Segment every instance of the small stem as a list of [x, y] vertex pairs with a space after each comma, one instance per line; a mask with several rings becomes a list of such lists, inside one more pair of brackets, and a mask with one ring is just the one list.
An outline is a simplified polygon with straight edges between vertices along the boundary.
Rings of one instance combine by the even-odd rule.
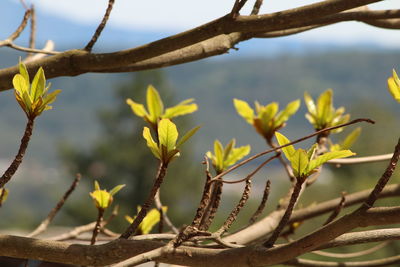
[[103, 219], [104, 212], [105, 210], [101, 208], [98, 208], [98, 216], [97, 218], [95, 227], [94, 227], [92, 236], [91, 241], [91, 245], [93, 245], [95, 244], [98, 233], [99, 233], [102, 226], [101, 226]]
[[163, 206], [161, 201], [160, 194], [160, 190], [158, 190], [155, 196], [155, 204], [160, 213], [160, 221], [159, 225], [160, 233], [162, 232], [164, 222], [176, 235], [177, 233], [178, 235], [179, 231], [174, 225], [169, 218], [167, 214], [163, 211], [162, 206]]
[[26, 126], [24, 134], [21, 140], [21, 143], [18, 152], [13, 161], [6, 171], [4, 173], [0, 179], [0, 188], [3, 188], [6, 183], [10, 180], [17, 170], [22, 161], [29, 142], [32, 135], [34, 124], [34, 118], [29, 118], [27, 123]]
[[46, 230], [48, 226], [54, 218], [57, 213], [62, 207], [70, 195], [75, 189], [79, 182], [81, 178], [81, 174], [77, 173], [79, 174], [76, 174], [76, 177], [70, 187], [59, 201], [55, 207], [51, 210], [45, 220], [42, 221], [42, 222], [34, 231], [27, 235], [27, 237], [33, 237], [41, 233]]
[[212, 222], [219, 207], [221, 199], [223, 185], [222, 181], [216, 181], [216, 182], [212, 184], [211, 191], [211, 196], [208, 204], [201, 221], [199, 229], [202, 230], [208, 230]]
[[145, 217], [151, 205], [154, 201], [155, 196], [162, 183], [164, 178], [166, 174], [168, 164], [161, 162], [160, 163], [159, 167], [154, 184], [150, 192], [150, 193], [145, 202], [142, 206], [141, 209], [135, 219], [132, 223], [120, 237], [120, 238], [127, 239], [133, 234], [136, 232], [138, 227]]
[[292, 213], [294, 207], [297, 201], [301, 191], [305, 178], [301, 177], [296, 179], [298, 180], [297, 181], [293, 189], [293, 191], [288, 205], [283, 216], [280, 221], [278, 225], [274, 231], [271, 236], [264, 244], [265, 247], [272, 247], [278, 238], [280, 234], [288, 222]]
[[264, 209], [269, 196], [270, 190], [270, 184], [271, 184], [270, 180], [267, 180], [263, 195], [261, 202], [258, 207], [254, 214], [252, 216], [249, 221], [251, 223], [249, 224], [253, 224], [256, 221], [259, 216], [263, 211]]
[[326, 225], [331, 222], [338, 216], [340, 212], [343, 208], [345, 206], [346, 198], [346, 192], [342, 192], [342, 194], [340, 202], [333, 211], [326, 221], [323, 225]]

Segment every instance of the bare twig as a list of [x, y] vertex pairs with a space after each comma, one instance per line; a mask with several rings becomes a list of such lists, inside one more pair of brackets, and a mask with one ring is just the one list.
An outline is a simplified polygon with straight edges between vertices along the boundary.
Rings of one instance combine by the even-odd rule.
[[340, 202], [336, 207], [328, 218], [323, 225], [325, 225], [331, 222], [338, 216], [340, 212], [343, 208], [345, 206], [346, 196], [346, 192], [342, 192], [342, 194]]
[[295, 205], [298, 200], [298, 198], [302, 189], [302, 186], [305, 180], [305, 177], [298, 177], [295, 185], [290, 199], [289, 204], [286, 209], [284, 214], [281, 219], [278, 225], [272, 234], [269, 238], [264, 244], [264, 246], [268, 248], [273, 246], [280, 235], [282, 231], [288, 222], [292, 213], [293, 209]]
[[338, 258], [350, 258], [359, 257], [371, 254], [385, 247], [392, 242], [390, 241], [386, 241], [381, 243], [380, 243], [368, 249], [357, 252], [347, 253], [336, 253], [321, 251], [314, 251], [311, 253], [327, 257]]
[[377, 260], [373, 260], [353, 262], [333, 262], [319, 261], [304, 259], [294, 259], [285, 263], [285, 265], [299, 266], [312, 267], [344, 267], [348, 266], [357, 267], [370, 267], [389, 266], [389, 265], [393, 266], [393, 264], [400, 263], [400, 256], [392, 256], [394, 257], [389, 257]]
[[50, 55], [54, 55], [61, 54], [62, 52], [46, 50], [44, 49], [40, 49], [28, 48], [17, 45], [13, 43], [8, 43], [7, 46], [16, 50], [22, 51], [25, 52], [34, 53], [38, 53]]
[[236, 206], [231, 212], [227, 218], [223, 225], [217, 232], [221, 235], [228, 230], [236, 219], [238, 215], [246, 203], [249, 197], [250, 197], [251, 187], [252, 184], [251, 179], [247, 179], [249, 180], [246, 180], [246, 184], [243, 192], [241, 198]]
[[[33, 55], [24, 59], [23, 61], [24, 63], [28, 63], [42, 58], [46, 56], [46, 54], [44, 53], [37, 53]], [[47, 40], [43, 48], [40, 50], [47, 53], [47, 52], [51, 52], [54, 51], [55, 45], [53, 41], [49, 40]]]
[[381, 177], [378, 181], [375, 187], [368, 198], [364, 203], [362, 207], [363, 209], [372, 207], [382, 191], [391, 177], [395, 169], [400, 156], [400, 139], [399, 139], [394, 151], [392, 158], [387, 168]]
[[17, 170], [22, 161], [32, 134], [34, 125], [34, 119], [28, 119], [23, 137], [22, 137], [20, 146], [18, 152], [13, 161], [1, 177], [0, 180], [0, 188], [3, 188], [6, 183], [10, 180]]
[[153, 202], [155, 196], [161, 185], [166, 174], [167, 168], [167, 164], [160, 162], [155, 181], [150, 193], [138, 214], [132, 223], [120, 237], [121, 238], [126, 239], [130, 237], [133, 233], [135, 233], [138, 227], [143, 220], [144, 218], [147, 214], [148, 210]]
[[[32, 12], [30, 19], [30, 33], [29, 44], [29, 48], [33, 49], [35, 48], [36, 36], [36, 14], [35, 9], [33, 4], [32, 4], [30, 9]], [[34, 54], [29, 53], [31, 54], [28, 54], [28, 57], [30, 57]]]
[[18, 38], [19, 36], [25, 28], [30, 17], [32, 13], [32, 11], [31, 9], [27, 9], [25, 12], [24, 16], [18, 28], [5, 40], [11, 42]]
[[108, 5], [108, 6], [101, 22], [97, 28], [94, 34], [91, 39], [85, 47], [84, 50], [88, 51], [90, 52], [99, 37], [105, 26], [108, 20], [114, 4], [115, 0], [109, 0]]
[[270, 184], [271, 184], [270, 180], [267, 180], [264, 190], [263, 196], [261, 202], [258, 207], [254, 214], [251, 217], [249, 221], [251, 225], [252, 224], [253, 224], [261, 214], [262, 213], [264, 209], [269, 196], [270, 190]]
[[[251, 179], [258, 171], [262, 169], [262, 167], [263, 167], [274, 159], [280, 157], [280, 153], [278, 152], [277, 154], [269, 158], [262, 163], [258, 166], [257, 167], [254, 171], [249, 174], [244, 178], [234, 181], [232, 181], [222, 180], [223, 183], [232, 184], [240, 183]], [[210, 181], [211, 182], [213, 182], [215, 178]]]
[[257, 15], [259, 12], [261, 5], [262, 7], [263, 1], [264, 0], [256, 0], [254, 4], [253, 8], [251, 12], [251, 15]]
[[352, 164], [367, 163], [385, 161], [389, 160], [393, 157], [393, 153], [389, 153], [391, 154], [376, 155], [374, 156], [358, 157], [342, 159], [336, 159], [328, 161], [327, 163], [334, 164], [343, 165], [348, 164]]
[[59, 201], [55, 207], [51, 210], [47, 216], [34, 231], [27, 235], [27, 237], [33, 237], [45, 231], [50, 223], [51, 223], [55, 216], [62, 207], [70, 195], [75, 189], [77, 185], [78, 185], [81, 178], [81, 174], [77, 173], [75, 178], [70, 187]]
[[204, 211], [201, 222], [200, 223], [199, 229], [204, 231], [208, 230], [208, 229], [213, 221], [213, 220], [218, 209], [221, 201], [221, 198], [223, 186], [222, 178], [221, 181], [216, 181], [215, 183], [211, 184], [212, 179], [207, 182], [211, 185], [211, 189], [209, 202]]
[[102, 228], [103, 217], [105, 209], [102, 208], [98, 208], [98, 215], [95, 226], [94, 227], [90, 244], [93, 245], [95, 244], [97, 237], [98, 233], [99, 233], [101, 228]]
[[160, 225], [164, 222], [176, 235], [177, 233], [178, 235], [179, 231], [173, 224], [166, 213], [162, 210], [162, 205], [163, 207], [160, 197], [160, 191], [159, 189], [155, 196], [154, 201], [156, 206], [160, 213], [160, 218], [162, 218], [162, 220], [160, 220]]
[[238, 16], [240, 11], [243, 7], [246, 4], [247, 0], [235, 0], [235, 3], [232, 9], [230, 14], [234, 19]]

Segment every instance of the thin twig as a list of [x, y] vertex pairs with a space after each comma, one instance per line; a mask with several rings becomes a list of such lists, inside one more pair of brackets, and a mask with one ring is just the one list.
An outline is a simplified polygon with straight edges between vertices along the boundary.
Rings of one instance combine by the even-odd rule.
[[270, 184], [271, 184], [270, 180], [267, 180], [264, 190], [263, 196], [261, 202], [258, 207], [254, 214], [251, 217], [249, 221], [251, 225], [252, 224], [253, 224], [261, 214], [262, 213], [264, 209], [269, 196], [270, 190]]
[[223, 187], [223, 183], [222, 181], [218, 181], [212, 184], [212, 182], [211, 184], [212, 179], [207, 182], [211, 185], [211, 189], [209, 202], [205, 209], [199, 228], [199, 229], [204, 231], [208, 230], [213, 221], [214, 217], [218, 210], [221, 200], [222, 191]]
[[285, 262], [285, 265], [297, 266], [314, 267], [344, 267], [348, 266], [357, 267], [372, 267], [389, 266], [389, 265], [393, 266], [393, 264], [400, 263], [400, 256], [392, 256], [394, 257], [389, 257], [381, 259], [375, 260], [362, 261], [354, 262], [335, 262], [319, 261], [304, 259], [299, 259], [299, 258], [291, 260], [287, 262]]
[[[34, 5], [32, 4], [30, 9], [32, 12], [30, 19], [30, 31], [29, 44], [29, 48], [33, 49], [35, 48], [36, 38], [36, 14]], [[34, 54], [30, 53], [29, 52], [28, 57], [30, 57]]]
[[132, 223], [120, 237], [121, 238], [126, 239], [130, 237], [131, 235], [135, 233], [138, 227], [143, 220], [147, 213], [151, 205], [154, 201], [155, 196], [161, 185], [166, 174], [167, 168], [168, 165], [162, 162], [160, 162], [155, 181], [153, 186], [145, 202], [142, 206], [141, 209], [136, 217]]
[[27, 9], [19, 26], [18, 27], [6, 40], [10, 42], [14, 41], [15, 39], [19, 37], [19, 36], [25, 28], [27, 24], [29, 17], [31, 16], [32, 10], [28, 9]]
[[346, 123], [331, 127], [326, 128], [312, 133], [296, 140], [284, 145], [276, 147], [276, 148], [269, 149], [252, 156], [247, 159], [242, 161], [223, 172], [219, 174], [212, 179], [214, 181], [222, 177], [236, 169], [246, 164], [251, 161], [264, 155], [269, 153], [274, 152], [284, 147], [285, 147], [296, 144], [303, 141], [318, 135], [324, 132], [333, 130], [339, 128], [354, 124], [356, 123], [365, 122], [373, 124], [375, 123], [373, 120], [365, 118], [359, 118]]
[[96, 241], [98, 233], [99, 233], [102, 226], [103, 217], [105, 209], [101, 208], [98, 208], [98, 215], [95, 226], [94, 227], [91, 240], [90, 245], [94, 245]]
[[270, 237], [264, 244], [264, 246], [268, 248], [273, 246], [280, 235], [280, 234], [288, 222], [292, 213], [294, 207], [297, 201], [301, 191], [305, 178], [301, 177], [299, 177], [293, 189], [288, 206], [287, 207], [284, 214], [281, 219], [278, 225]]
[[251, 12], [251, 15], [257, 15], [259, 12], [261, 5], [262, 7], [263, 1], [264, 0], [256, 0], [256, 2], [254, 4], [253, 8]]
[[160, 220], [160, 224], [161, 226], [163, 222], [176, 234], [180, 233], [179, 232], [179, 231], [173, 224], [166, 213], [162, 210], [162, 205], [163, 207], [160, 197], [160, 190], [158, 190], [155, 196], [155, 204], [160, 213], [160, 218], [162, 218], [162, 220]]
[[108, 5], [108, 6], [101, 22], [97, 28], [94, 34], [91, 39], [85, 47], [84, 50], [85, 50], [90, 52], [98, 39], [106, 24], [108, 20], [114, 4], [115, 0], [109, 0]]
[[10, 180], [17, 170], [21, 163], [25, 154], [28, 144], [32, 135], [34, 124], [34, 119], [29, 118], [27, 123], [26, 126], [23, 137], [22, 137], [20, 146], [18, 152], [13, 161], [1, 177], [0, 180], [0, 188], [3, 188], [6, 183]]
[[378, 199], [379, 195], [384, 188], [391, 177], [395, 169], [400, 156], [400, 139], [399, 139], [394, 151], [392, 158], [384, 173], [378, 181], [375, 187], [361, 208], [363, 209], [367, 209], [373, 206], [376, 200]]
[[314, 251], [311, 253], [327, 257], [338, 258], [350, 258], [359, 257], [371, 254], [385, 247], [393, 241], [386, 241], [381, 243], [380, 243], [368, 249], [357, 252], [347, 253], [335, 253], [322, 251], [316, 250], [318, 251]]
[[246, 203], [250, 196], [252, 183], [250, 178], [246, 180], [246, 184], [243, 192], [241, 198], [236, 206], [231, 212], [225, 221], [223, 225], [217, 232], [221, 235], [228, 230], [236, 219], [238, 215]]
[[5, 45], [16, 50], [23, 51], [23, 52], [38, 53], [44, 54], [53, 55], [61, 54], [62, 52], [57, 51], [53, 51], [42, 49], [38, 49], [28, 48], [17, 45], [13, 43], [7, 43], [9, 44]]
[[323, 225], [326, 225], [334, 220], [339, 214], [345, 205], [346, 199], [346, 192], [342, 192], [342, 194], [341, 199], [339, 203], [328, 218]]
[[[223, 183], [232, 184], [240, 183], [251, 179], [258, 171], [262, 169], [262, 167], [263, 167], [274, 159], [280, 157], [280, 153], [278, 152], [277, 154], [269, 158], [258, 166], [257, 167], [254, 171], [247, 175], [246, 177], [239, 180], [233, 181], [222, 180]], [[215, 178], [210, 181], [211, 183]]]
[[248, 1], [246, 0], [235, 0], [235, 3], [230, 13], [232, 17], [232, 18], [236, 18], [239, 14], [240, 11], [246, 3]]
[[77, 185], [78, 185], [81, 178], [81, 174], [77, 173], [75, 178], [70, 187], [64, 194], [55, 207], [51, 210], [47, 216], [34, 231], [27, 235], [27, 237], [33, 237], [45, 231], [50, 223], [51, 223], [55, 216], [62, 207], [70, 195], [75, 189]]
[[389, 153], [389, 154], [376, 155], [374, 156], [358, 157], [342, 159], [336, 159], [328, 161], [327, 163], [334, 164], [343, 165], [348, 164], [352, 164], [367, 163], [385, 161], [389, 160], [393, 157], [393, 153]]

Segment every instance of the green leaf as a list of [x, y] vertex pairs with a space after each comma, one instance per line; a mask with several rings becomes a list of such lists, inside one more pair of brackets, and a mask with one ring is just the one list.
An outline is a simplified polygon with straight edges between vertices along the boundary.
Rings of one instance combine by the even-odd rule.
[[319, 96], [317, 103], [317, 112], [319, 120], [319, 123], [323, 123], [329, 121], [332, 115], [332, 108], [333, 110], [332, 101], [333, 91], [330, 89], [328, 89]]
[[235, 148], [236, 141], [234, 137], [226, 146], [224, 150], [223, 156], [223, 160], [226, 161], [228, 159], [229, 155], [231, 152], [233, 148]]
[[43, 95], [43, 92], [45, 88], [46, 79], [45, 78], [44, 71], [42, 67], [40, 67], [35, 76], [32, 82], [30, 96], [32, 101], [35, 102], [39, 97]]
[[167, 108], [165, 112], [162, 116], [164, 118], [170, 118], [170, 119], [175, 117], [184, 115], [192, 113], [196, 111], [197, 111], [198, 107], [197, 104], [193, 103], [194, 99], [188, 99], [183, 101], [177, 105], [173, 107]]
[[163, 104], [163, 103], [157, 90], [151, 85], [149, 85], [147, 91], [147, 105], [149, 114], [149, 118], [152, 123], [156, 123], [158, 118], [162, 115], [164, 109]]
[[[282, 150], [288, 160], [291, 161], [291, 156], [295, 153], [295, 149], [293, 145], [288, 145], [290, 146], [283, 147]], [[280, 132], [275, 132], [275, 136], [277, 140], [279, 145], [282, 146], [286, 144], [290, 143], [290, 140], [284, 136], [285, 135], [278, 133]]]
[[94, 181], [94, 186], [95, 190], [100, 190], [100, 188], [99, 184], [97, 180]]
[[243, 146], [235, 148], [232, 149], [228, 157], [224, 163], [225, 167], [231, 166], [241, 159], [249, 154], [251, 149], [250, 145], [245, 145], [247, 146]]
[[317, 110], [314, 102], [310, 95], [309, 96], [308, 92], [305, 92], [304, 95], [304, 100], [307, 107], [308, 111], [310, 114], [315, 116], [317, 114]]
[[307, 151], [307, 155], [309, 160], [312, 160], [318, 147], [318, 144], [316, 143]]
[[261, 117], [262, 122], [264, 125], [268, 123], [276, 114], [277, 113], [279, 108], [279, 104], [276, 102], [272, 102], [263, 108], [259, 115], [260, 119]]
[[25, 81], [26, 85], [26, 88], [29, 88], [30, 86], [30, 81], [29, 74], [26, 67], [24, 63], [20, 61], [19, 65], [19, 69], [20, 73], [23, 77]]
[[242, 100], [236, 99], [234, 99], [233, 102], [234, 102], [234, 106], [239, 115], [243, 117], [248, 123], [253, 124], [254, 114], [254, 110], [250, 107], [248, 103]]
[[310, 161], [308, 168], [308, 172], [310, 172], [317, 168], [326, 162], [330, 160], [335, 159], [347, 157], [355, 155], [356, 154], [349, 150], [339, 150], [341, 151], [336, 151], [328, 152], [324, 154], [319, 156], [315, 159]]
[[309, 162], [307, 153], [306, 151], [302, 149], [299, 149], [295, 151], [290, 160], [291, 165], [295, 176], [298, 177], [305, 175], [307, 170], [307, 166]]
[[277, 116], [275, 121], [275, 125], [279, 127], [281, 125], [289, 119], [292, 115], [296, 113], [300, 106], [300, 101], [299, 99], [289, 103], [285, 108], [285, 109], [280, 112]]
[[359, 127], [354, 130], [348, 135], [346, 137], [343, 142], [340, 143], [341, 150], [342, 149], [347, 149], [351, 148], [351, 147], [355, 142], [361, 133], [361, 128]]
[[201, 127], [202, 126], [197, 126], [190, 130], [185, 134], [184, 135], [178, 142], [176, 146], [178, 148], [182, 145], [196, 133]]
[[90, 194], [93, 199], [94, 199], [96, 207], [102, 209], [106, 209], [111, 204], [112, 200], [112, 196], [107, 191], [103, 190], [96, 190], [90, 193]]
[[222, 170], [223, 169], [224, 157], [224, 150], [223, 146], [219, 140], [215, 140], [214, 142], [214, 146], [215, 160], [216, 158], [215, 164], [218, 170]]
[[126, 101], [126, 102], [131, 108], [134, 114], [140, 117], [147, 117], [149, 116], [143, 104], [140, 104], [136, 102], [129, 98]]
[[21, 74], [17, 74], [13, 77], [13, 81], [12, 82], [15, 89], [18, 93], [20, 97], [22, 97], [24, 92], [28, 92], [28, 88], [30, 87], [27, 87], [26, 82], [24, 78]]
[[111, 196], [113, 196], [124, 187], [125, 187], [125, 184], [121, 184], [123, 185], [118, 185], [116, 186], [109, 192]]
[[143, 136], [146, 141], [147, 141], [147, 145], [150, 149], [153, 154], [159, 159], [161, 159], [161, 154], [160, 150], [157, 145], [155, 141], [154, 141], [150, 132], [150, 130], [148, 127], [144, 127], [143, 132]]
[[167, 152], [171, 151], [175, 148], [178, 136], [178, 132], [176, 126], [171, 120], [167, 119], [163, 119], [159, 122], [158, 127], [158, 135], [160, 146], [164, 145], [166, 147], [167, 151]]
[[400, 80], [395, 70], [393, 68], [393, 73], [392, 77], [389, 78], [387, 82], [388, 82], [388, 88], [393, 97], [396, 101], [400, 102]]

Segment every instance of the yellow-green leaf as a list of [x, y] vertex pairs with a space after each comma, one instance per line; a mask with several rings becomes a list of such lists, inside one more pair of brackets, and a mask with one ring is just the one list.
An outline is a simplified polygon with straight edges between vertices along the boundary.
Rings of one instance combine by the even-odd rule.
[[250, 107], [248, 103], [242, 100], [236, 99], [234, 99], [233, 102], [234, 102], [234, 106], [239, 115], [243, 117], [248, 123], [253, 124], [254, 114], [254, 110]]
[[234, 137], [226, 146], [224, 149], [223, 158], [224, 162], [225, 161], [228, 159], [229, 155], [230, 154], [232, 150], [235, 146], [236, 141]]
[[136, 102], [129, 98], [126, 101], [126, 102], [131, 108], [134, 114], [140, 117], [142, 117], [149, 116], [143, 104], [136, 103]]
[[45, 88], [45, 82], [46, 82], [43, 68], [41, 66], [35, 75], [31, 85], [31, 89], [30, 96], [32, 101], [34, 102], [42, 95]]
[[104, 190], [96, 190], [90, 193], [90, 194], [94, 201], [97, 208], [105, 209], [108, 208], [112, 201], [112, 197], [109, 192], [108, 192]]
[[113, 188], [110, 192], [110, 195], [113, 196], [124, 187], [125, 187], [125, 184], [121, 184], [123, 185], [118, 185]]
[[171, 120], [167, 119], [163, 119], [159, 122], [158, 127], [158, 135], [160, 146], [164, 145], [167, 149], [167, 152], [171, 151], [175, 148], [178, 136], [178, 132], [176, 126]]
[[30, 82], [29, 74], [25, 65], [26, 64], [24, 64], [20, 61], [19, 65], [19, 69], [20, 73], [23, 77], [26, 83], [26, 88], [29, 88], [30, 87], [30, 83], [29, 80]]
[[275, 125], [279, 127], [281, 125], [289, 119], [292, 115], [296, 113], [300, 106], [300, 101], [299, 99], [289, 103], [285, 108], [285, 109], [280, 112], [277, 116], [275, 121]]
[[196, 133], [201, 127], [202, 126], [197, 126], [190, 130], [185, 134], [184, 135], [178, 142], [176, 146], [178, 148], [182, 145]]
[[22, 96], [24, 92], [28, 92], [28, 88], [30, 87], [27, 87], [26, 82], [24, 78], [21, 74], [16, 74], [13, 78], [13, 85], [15, 89], [21, 97], [23, 97]]
[[219, 140], [215, 140], [214, 145], [214, 151], [216, 160], [215, 164], [218, 170], [222, 170], [223, 169], [224, 161], [223, 163], [224, 155], [224, 150], [223, 146]]
[[162, 116], [164, 118], [168, 118], [170, 119], [175, 117], [184, 115], [189, 114], [194, 112], [198, 110], [197, 104], [193, 103], [194, 99], [188, 99], [183, 101], [177, 105], [173, 107], [167, 108]]
[[304, 96], [304, 100], [307, 107], [309, 113], [315, 116], [317, 112], [317, 110], [314, 102], [312, 98], [307, 91], [306, 93], [305, 91]]
[[4, 188], [1, 188], [0, 191], [0, 197], [2, 194], [2, 198], [0, 200], [0, 205], [1, 205], [7, 200], [9, 192], [9, 190]]
[[400, 80], [395, 70], [393, 68], [393, 73], [392, 77], [389, 78], [387, 82], [388, 82], [388, 87], [389, 91], [395, 100], [400, 103]]
[[251, 149], [250, 145], [245, 145], [247, 146], [242, 146], [237, 148], [233, 148], [230, 153], [226, 161], [225, 162], [225, 167], [228, 167], [234, 164], [241, 159], [249, 154]]
[[151, 151], [154, 155], [156, 157], [159, 159], [161, 159], [161, 153], [159, 148], [156, 143], [153, 139], [149, 128], [148, 127], [144, 127], [143, 132], [143, 136], [147, 143], [147, 145], [150, 149]]
[[329, 120], [332, 115], [332, 99], [333, 91], [330, 89], [328, 89], [320, 95], [317, 101], [317, 112], [320, 122], [325, 121], [329, 121]]
[[291, 157], [290, 162], [295, 176], [298, 177], [305, 175], [306, 175], [307, 168], [308, 162], [309, 164], [308, 156], [306, 151], [302, 149], [299, 149], [295, 151], [295, 152]]
[[356, 154], [349, 150], [339, 150], [341, 151], [336, 151], [328, 152], [324, 154], [319, 156], [315, 159], [311, 160], [308, 167], [308, 172], [310, 172], [317, 168], [328, 161], [334, 159], [342, 158], [352, 156]]
[[151, 122], [155, 123], [159, 117], [161, 117], [162, 114], [164, 109], [163, 104], [163, 103], [157, 90], [151, 85], [149, 85], [147, 91], [147, 105], [149, 114], [149, 118]]
[[262, 122], [264, 125], [268, 123], [276, 114], [277, 113], [279, 108], [279, 104], [277, 102], [273, 102], [264, 107], [260, 113], [261, 114], [258, 114], [262, 121]]
[[[282, 146], [287, 144], [291, 141], [282, 134], [278, 132], [275, 132], [275, 136], [277, 140], [279, 145]], [[294, 145], [288, 145], [290, 146], [283, 147], [282, 150], [288, 160], [291, 161], [291, 157], [295, 152], [295, 148], [292, 146]]]
[[359, 127], [354, 130], [348, 135], [346, 137], [343, 142], [340, 143], [341, 150], [342, 149], [347, 149], [351, 148], [351, 147], [355, 142], [361, 133], [361, 128]]

